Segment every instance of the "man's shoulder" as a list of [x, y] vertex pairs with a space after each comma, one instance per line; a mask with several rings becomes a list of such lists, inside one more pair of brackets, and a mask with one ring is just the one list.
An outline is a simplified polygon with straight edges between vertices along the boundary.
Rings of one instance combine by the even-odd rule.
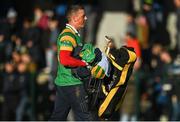
[[63, 29], [60, 35], [67, 35], [71, 34], [75, 35], [75, 32], [70, 29], [66, 27], [66, 28]]
[[76, 36], [75, 32], [68, 28], [64, 28], [66, 29], [63, 29], [59, 36], [59, 38], [74, 38], [72, 39], [76, 40]]
[[75, 47], [77, 45], [76, 42], [76, 37], [74, 33], [71, 29], [67, 28], [65, 28], [65, 30], [64, 28], [59, 36], [59, 41], [67, 43], [66, 42], [70, 43], [69, 42], [71, 42], [71, 44]]

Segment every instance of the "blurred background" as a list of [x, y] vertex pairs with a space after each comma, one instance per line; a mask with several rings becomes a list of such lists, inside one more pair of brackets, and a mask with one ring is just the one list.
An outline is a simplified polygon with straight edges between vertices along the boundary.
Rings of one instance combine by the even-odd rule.
[[137, 54], [138, 58], [134, 67], [134, 71], [130, 79], [126, 96], [118, 115], [119, 120], [128, 121], [143, 121], [147, 120], [166, 121], [171, 121], [180, 120], [180, 0], [1, 0], [0, 3], [0, 120], [48, 120], [53, 108], [54, 99], [55, 92], [53, 82], [56, 75], [57, 66], [56, 51], [56, 42], [58, 35], [65, 26], [65, 12], [68, 5], [78, 3], [84, 4], [88, 20], [85, 27], [81, 32], [84, 43], [91, 43], [103, 51], [106, 44], [105, 35], [110, 36], [115, 42], [118, 48], [123, 45], [133, 46]]

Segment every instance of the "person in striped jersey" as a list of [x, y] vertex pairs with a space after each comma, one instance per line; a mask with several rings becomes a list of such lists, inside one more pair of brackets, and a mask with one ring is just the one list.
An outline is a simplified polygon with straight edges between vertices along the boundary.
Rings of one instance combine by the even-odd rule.
[[56, 93], [55, 104], [53, 112], [50, 118], [50, 121], [59, 120], [63, 120], [64, 122], [67, 118], [70, 109], [72, 109], [75, 121], [87, 121], [94, 120], [94, 118], [91, 113], [88, 109], [88, 98], [83, 85], [83, 81], [73, 76], [71, 69], [77, 67], [86, 67], [88, 64], [84, 61], [75, 57], [72, 56], [74, 50], [79, 47], [83, 46], [80, 35], [78, 31], [82, 28], [84, 27], [85, 22], [87, 18], [83, 6], [79, 5], [71, 5], [67, 11], [67, 16], [68, 23], [67, 23], [65, 28], [60, 34], [57, 40], [58, 53], [57, 58], [58, 56], [58, 70], [57, 75], [55, 81], [56, 89], [57, 89]]

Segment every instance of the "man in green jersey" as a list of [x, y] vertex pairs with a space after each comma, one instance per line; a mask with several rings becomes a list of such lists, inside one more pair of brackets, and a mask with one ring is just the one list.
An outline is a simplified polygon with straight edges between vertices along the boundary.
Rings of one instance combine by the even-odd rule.
[[68, 22], [65, 28], [60, 34], [57, 41], [58, 53], [58, 69], [57, 76], [55, 80], [56, 90], [57, 88], [56, 94], [55, 105], [54, 110], [51, 116], [50, 120], [66, 120], [70, 110], [71, 108], [74, 114], [75, 120], [81, 121], [85, 120], [88, 121], [93, 120], [93, 119], [92, 115], [88, 109], [88, 98], [83, 85], [83, 81], [82, 81], [72, 75], [72, 68], [81, 67], [86, 67], [87, 63], [84, 61], [76, 58], [72, 56], [74, 50], [78, 47], [83, 45], [81, 41], [80, 35], [78, 31], [82, 28], [83, 28], [87, 19], [84, 9], [81, 5], [72, 5], [67, 11], [67, 15], [66, 15]]

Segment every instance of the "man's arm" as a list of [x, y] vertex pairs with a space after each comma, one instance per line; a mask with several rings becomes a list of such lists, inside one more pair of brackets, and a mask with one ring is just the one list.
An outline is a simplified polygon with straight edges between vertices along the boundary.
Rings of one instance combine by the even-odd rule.
[[82, 61], [71, 56], [72, 51], [66, 50], [60, 50], [59, 56], [60, 62], [60, 63], [65, 66], [75, 67], [82, 66], [86, 66], [86, 63]]

